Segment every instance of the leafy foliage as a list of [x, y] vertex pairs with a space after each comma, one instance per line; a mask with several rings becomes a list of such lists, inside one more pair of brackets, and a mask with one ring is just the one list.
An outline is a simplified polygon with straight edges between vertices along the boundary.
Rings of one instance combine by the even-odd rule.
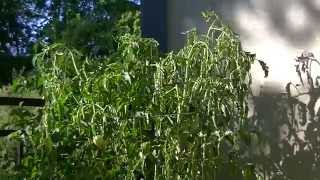
[[54, 0], [48, 6], [48, 13], [52, 18], [45, 27], [42, 33], [42, 39], [47, 42], [52, 43], [63, 43], [69, 47], [75, 48], [87, 55], [92, 56], [100, 56], [109, 55], [115, 51], [116, 49], [115, 37], [119, 36], [122, 33], [138, 33], [139, 18], [138, 7], [136, 4], [126, 0], [116, 0], [118, 1], [108, 0], [99, 1], [91, 0], [76, 0], [72, 1], [64, 0]]
[[11, 83], [11, 76], [13, 67], [18, 71], [24, 69], [30, 72], [32, 55], [38, 52], [44, 44], [46, 45], [54, 43], [64, 43], [66, 46], [74, 48], [89, 56], [99, 57], [112, 54], [117, 48], [115, 38], [121, 34], [126, 33], [132, 33], [139, 34], [139, 16], [138, 7], [135, 3], [125, 0], [110, 1], [110, 0], [99, 1], [91, 0], [13, 0], [9, 1], [0, 1], [0, 64], [0, 85]]
[[48, 102], [43, 112], [42, 118], [28, 125], [23, 136], [26, 146], [25, 156], [22, 169], [25, 176], [31, 178], [71, 179], [75, 178], [138, 179], [143, 177], [147, 179], [206, 179], [217, 179], [228, 176], [243, 179], [255, 179], [255, 174], [251, 164], [246, 161], [242, 152], [245, 145], [249, 140], [250, 132], [246, 130], [248, 106], [246, 101], [250, 79], [249, 70], [254, 58], [243, 51], [239, 40], [229, 28], [223, 25], [213, 13], [206, 13], [205, 17], [209, 27], [208, 33], [200, 36], [194, 31], [190, 32], [187, 44], [178, 52], [162, 56], [158, 51], [158, 43], [151, 39], [146, 39], [128, 33], [117, 38], [118, 49], [109, 56], [98, 59], [91, 59], [78, 51], [62, 44], [55, 44], [46, 47], [34, 58], [39, 75], [36, 80], [42, 87], [43, 94]]
[[20, 55], [19, 51], [20, 52], [22, 47], [20, 47], [28, 42], [28, 35], [26, 34], [30, 29], [30, 28], [23, 24], [22, 20], [24, 16], [25, 13], [29, 12], [25, 9], [21, 0], [13, 0], [11, 1], [1, 1], [0, 4], [0, 14], [1, 12], [0, 21], [0, 55], [3, 54], [12, 54], [12, 52], [10, 48], [11, 47], [15, 48], [16, 53]]

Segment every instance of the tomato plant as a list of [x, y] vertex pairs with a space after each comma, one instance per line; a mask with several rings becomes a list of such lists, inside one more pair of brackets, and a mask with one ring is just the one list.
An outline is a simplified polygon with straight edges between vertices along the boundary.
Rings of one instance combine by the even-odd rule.
[[55, 44], [44, 48], [34, 59], [38, 74], [36, 82], [42, 86], [41, 91], [48, 102], [43, 110], [41, 121], [29, 126], [26, 131], [25, 138], [27, 152], [23, 161], [24, 172], [27, 177], [38, 178], [68, 179], [77, 178], [136, 179], [141, 178], [152, 179], [216, 179], [231, 177], [255, 179], [254, 167], [244, 159], [243, 149], [251, 134], [245, 127], [248, 112], [247, 99], [250, 81], [249, 69], [255, 58], [242, 50], [240, 39], [211, 12], [203, 15], [209, 26], [208, 33], [200, 35], [194, 30], [189, 32], [187, 44], [179, 51], [166, 54], [159, 53], [157, 41], [146, 39], [136, 35], [127, 34], [117, 37], [118, 47], [116, 52], [106, 57], [93, 59], [86, 57], [76, 50], [67, 47], [63, 44]]

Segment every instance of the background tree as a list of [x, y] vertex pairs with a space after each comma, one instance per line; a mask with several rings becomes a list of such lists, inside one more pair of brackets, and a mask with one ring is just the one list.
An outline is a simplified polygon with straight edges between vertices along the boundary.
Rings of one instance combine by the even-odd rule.
[[37, 28], [34, 26], [36, 21], [38, 25], [42, 23], [36, 20], [37, 18], [33, 13], [33, 7], [31, 1], [16, 0], [11, 1], [1, 1], [0, 4], [0, 63], [0, 84], [7, 83], [11, 81], [12, 73], [12, 69], [22, 69], [22, 66], [29, 70], [32, 66], [31, 63], [30, 50], [36, 38], [36, 32]]
[[93, 0], [14, 0], [10, 1], [0, 1], [0, 61], [1, 65], [0, 70], [0, 85], [9, 83], [12, 79], [12, 69], [21, 70], [32, 70], [32, 55], [40, 50], [43, 45], [48, 45], [54, 43], [61, 43], [78, 50], [86, 55], [95, 56], [104, 56], [114, 52], [117, 47], [115, 41], [115, 37], [119, 34], [127, 32], [132, 33], [140, 33], [138, 5], [133, 2], [125, 0], [111, 1], [113, 0], [103, 0], [99, 1]]
[[89, 0], [75, 0], [71, 1], [63, 0], [55, 0], [47, 3], [48, 13], [50, 20], [42, 32], [42, 40], [47, 43], [57, 42], [66, 44], [69, 47], [75, 48], [86, 54], [93, 56], [98, 56], [107, 55], [114, 51], [117, 46], [115, 43], [114, 38], [117, 34], [125, 32], [139, 33], [139, 26], [137, 26], [139, 16], [138, 12], [139, 6], [132, 2], [125, 0], [112, 1], [110, 0], [101, 1]]

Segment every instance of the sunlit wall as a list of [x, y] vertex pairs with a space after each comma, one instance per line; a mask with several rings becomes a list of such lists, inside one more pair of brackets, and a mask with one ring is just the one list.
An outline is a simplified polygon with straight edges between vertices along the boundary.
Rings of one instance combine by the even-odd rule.
[[[204, 10], [214, 10], [240, 35], [244, 48], [249, 51], [257, 54], [257, 58], [266, 62], [270, 67], [270, 74], [268, 78], [263, 78], [263, 73], [259, 72], [255, 64], [253, 70], [254, 76], [255, 93], [260, 93], [260, 86], [265, 86], [261, 88], [275, 91], [284, 91], [283, 85], [290, 81], [297, 81], [294, 66], [296, 56], [300, 55], [302, 51], [307, 50], [312, 52], [318, 57], [320, 49], [320, 24], [318, 23], [320, 18], [320, 0], [223, 0], [170, 0], [168, 3], [168, 41], [167, 39], [169, 49], [176, 49], [182, 46], [184, 39], [184, 32], [194, 27], [201, 31], [205, 31], [206, 27], [201, 17], [200, 12]], [[270, 89], [269, 86], [274, 86]]]

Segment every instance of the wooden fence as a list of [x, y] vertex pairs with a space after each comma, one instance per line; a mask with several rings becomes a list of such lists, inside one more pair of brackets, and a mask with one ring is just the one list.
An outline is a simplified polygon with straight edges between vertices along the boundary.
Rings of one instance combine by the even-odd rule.
[[[0, 106], [23, 106], [40, 107], [44, 107], [45, 103], [45, 99], [43, 98], [39, 98], [21, 97], [8, 97], [0, 96]], [[23, 154], [23, 144], [24, 143], [20, 142], [16, 152], [16, 165], [19, 166], [20, 166]], [[0, 137], [5, 137], [16, 131], [21, 130], [19, 129], [0, 129]]]

